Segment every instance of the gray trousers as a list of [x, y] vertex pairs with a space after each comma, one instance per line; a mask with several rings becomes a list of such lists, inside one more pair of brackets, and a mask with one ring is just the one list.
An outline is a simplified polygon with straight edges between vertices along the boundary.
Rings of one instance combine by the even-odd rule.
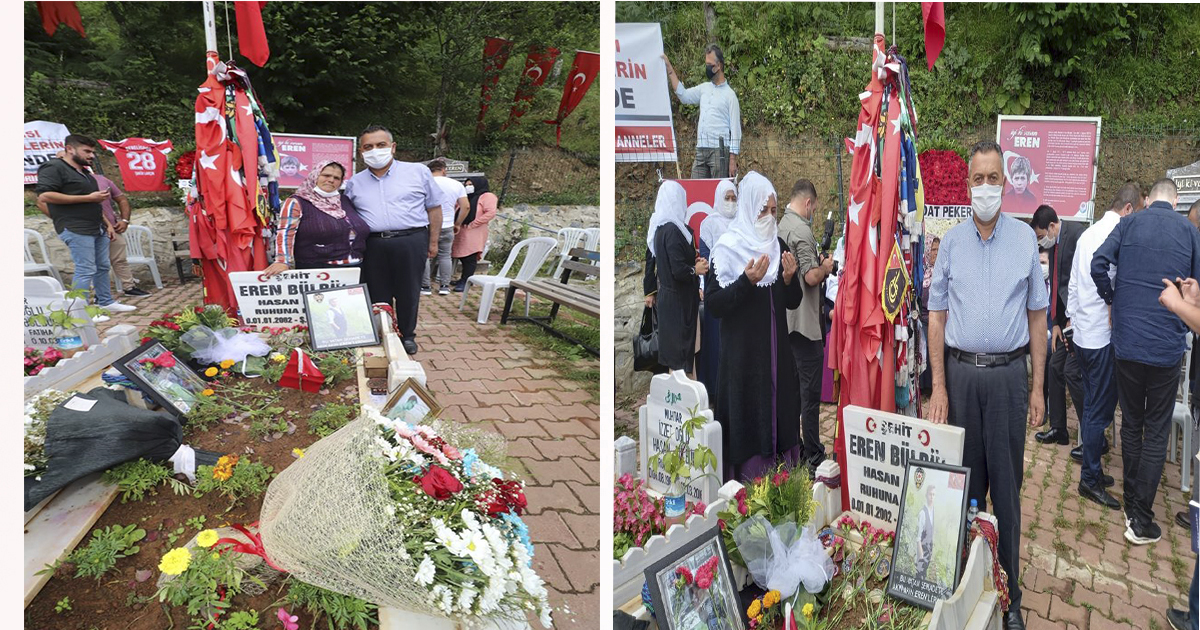
[[720, 148], [710, 148], [698, 147], [691, 173], [691, 178], [695, 179], [712, 178], [724, 178], [729, 176], [728, 156], [722, 154]]
[[1021, 358], [1001, 366], [981, 368], [961, 361], [947, 353], [945, 359], [946, 383], [949, 406], [949, 424], [965, 429], [963, 466], [971, 469], [967, 499], [976, 498], [982, 510], [990, 489], [992, 513], [997, 519], [999, 544], [998, 555], [1002, 568], [1007, 572], [1012, 610], [1019, 610], [1021, 599], [1019, 580], [1021, 516], [1020, 491], [1023, 478], [1023, 460], [1027, 426], [1029, 388], [1026, 361]]
[[[439, 287], [449, 286], [452, 272], [453, 262], [451, 258], [451, 250], [455, 235], [452, 227], [440, 229], [438, 243], [438, 250], [436, 258], [437, 264], [437, 278]], [[430, 276], [432, 259], [427, 259], [422, 280], [422, 289], [431, 287]]]

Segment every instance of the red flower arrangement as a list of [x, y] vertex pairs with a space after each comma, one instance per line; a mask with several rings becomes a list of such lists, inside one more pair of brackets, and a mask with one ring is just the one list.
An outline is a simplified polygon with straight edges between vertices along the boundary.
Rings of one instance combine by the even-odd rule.
[[433, 465], [425, 475], [416, 477], [414, 481], [420, 485], [426, 494], [438, 500], [443, 501], [450, 499], [453, 495], [463, 489], [463, 484], [449, 472], [439, 466]]
[[513, 480], [506, 481], [496, 478], [492, 480], [496, 490], [488, 499], [487, 512], [492, 518], [496, 518], [505, 513], [511, 512], [518, 516], [522, 515], [523, 510], [527, 508], [527, 500], [522, 490], [520, 482]]
[[191, 178], [193, 174], [196, 155], [195, 149], [180, 155], [175, 165], [175, 171], [178, 179], [187, 180]]
[[677, 576], [681, 579], [684, 585], [690, 585], [694, 580], [693, 576], [691, 572], [688, 568], [684, 566], [679, 566], [676, 571]]
[[713, 556], [696, 570], [695, 579], [696, 586], [702, 590], [707, 590], [712, 584], [714, 580], [717, 567], [718, 558]]
[[150, 365], [163, 368], [170, 368], [176, 365], [176, 360], [172, 352], [169, 351], [152, 358], [144, 358], [138, 362], [144, 365]]
[[924, 188], [924, 200], [926, 204], [939, 205], [969, 205], [970, 201], [967, 183], [967, 163], [959, 154], [950, 150], [927, 150], [918, 156], [921, 174], [921, 183]]
[[33, 376], [39, 373], [46, 368], [52, 367], [65, 357], [60, 351], [55, 348], [48, 348], [43, 352], [31, 347], [24, 348], [24, 354], [25, 376]]
[[745, 487], [741, 487], [734, 496], [737, 502], [737, 510], [742, 516], [746, 516], [748, 514], [747, 495]]

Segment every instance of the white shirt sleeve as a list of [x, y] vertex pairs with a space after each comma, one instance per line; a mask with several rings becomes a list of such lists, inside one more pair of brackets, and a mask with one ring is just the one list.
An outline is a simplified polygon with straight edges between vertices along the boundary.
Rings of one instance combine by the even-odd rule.
[[685, 104], [694, 105], [699, 104], [702, 92], [702, 88], [703, 84], [695, 86], [691, 88], [685, 88], [685, 84], [681, 81], [677, 84], [675, 92], [681, 103]]
[[742, 135], [740, 116], [740, 105], [736, 95], [731, 92], [731, 101], [729, 114], [730, 120], [730, 152], [734, 154], [739, 154]]

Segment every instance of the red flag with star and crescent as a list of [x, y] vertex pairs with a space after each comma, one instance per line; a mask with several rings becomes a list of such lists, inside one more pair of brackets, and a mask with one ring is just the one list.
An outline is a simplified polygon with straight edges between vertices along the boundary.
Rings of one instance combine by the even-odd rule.
[[598, 74], [600, 63], [599, 53], [583, 51], [577, 51], [567, 80], [564, 85], [564, 90], [558, 113], [555, 119], [543, 121], [556, 126], [556, 146], [560, 143], [562, 122], [580, 103]]
[[560, 51], [553, 47], [531, 47], [527, 57], [524, 72], [518, 84], [509, 118], [504, 128], [516, 123], [529, 107], [534, 96], [546, 80], [558, 57]]

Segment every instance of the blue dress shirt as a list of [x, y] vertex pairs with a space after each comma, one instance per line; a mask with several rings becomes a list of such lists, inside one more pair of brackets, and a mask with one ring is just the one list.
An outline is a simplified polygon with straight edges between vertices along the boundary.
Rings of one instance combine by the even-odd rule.
[[445, 195], [426, 165], [394, 160], [388, 170], [382, 177], [378, 177], [367, 168], [357, 173], [347, 183], [344, 193], [352, 202], [373, 233], [424, 227], [429, 225], [428, 209], [441, 207]]

